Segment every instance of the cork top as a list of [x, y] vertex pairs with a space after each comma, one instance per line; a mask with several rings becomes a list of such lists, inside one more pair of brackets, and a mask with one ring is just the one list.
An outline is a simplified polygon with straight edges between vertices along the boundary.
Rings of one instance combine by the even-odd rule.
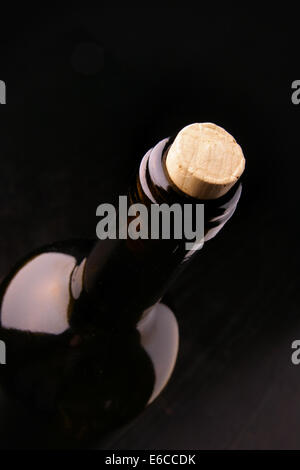
[[166, 167], [170, 178], [175, 185], [183, 192], [193, 197], [201, 199], [216, 199], [227, 193], [231, 187], [235, 184], [242, 174], [245, 167], [245, 159], [241, 148], [230, 134], [222, 128], [212, 123], [194, 123], [183, 128], [177, 135], [168, 152], [166, 159]]

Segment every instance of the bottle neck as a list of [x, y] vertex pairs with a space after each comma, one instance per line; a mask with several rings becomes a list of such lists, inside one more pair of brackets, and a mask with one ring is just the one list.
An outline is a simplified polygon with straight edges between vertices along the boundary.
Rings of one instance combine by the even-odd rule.
[[[173, 236], [168, 239], [158, 238], [141, 238], [133, 239], [129, 236], [125, 239], [108, 239], [98, 241], [87, 259], [83, 275], [83, 290], [97, 307], [101, 317], [117, 317], [123, 321], [138, 321], [144, 311], [161, 299], [175, 275], [181, 272], [187, 261], [198, 250], [186, 248], [186, 240], [184, 236], [179, 239]], [[194, 209], [197, 205], [204, 204], [204, 241], [213, 238], [231, 216], [234, 211], [241, 193], [241, 184], [236, 188], [232, 188], [225, 196], [213, 201], [201, 201], [184, 194], [169, 180], [165, 165], [165, 159], [171, 139], [164, 139], [146, 154], [142, 160], [135, 180], [128, 191], [128, 204], [142, 204], [150, 208], [154, 205], [191, 204]], [[126, 232], [134, 217], [127, 216]]]
[[136, 181], [130, 192], [131, 202], [142, 202], [145, 204], [161, 204], [166, 203], [170, 205], [177, 203], [182, 205], [187, 204], [197, 205], [203, 204], [204, 208], [204, 241], [211, 239], [217, 234], [234, 213], [241, 195], [242, 187], [241, 182], [234, 186], [224, 195], [218, 199], [210, 200], [203, 200], [194, 198], [184, 193], [174, 185], [169, 176], [166, 167], [166, 160], [167, 154], [173, 140], [173, 138], [166, 138], [161, 141], [153, 148], [148, 151], [142, 159]]

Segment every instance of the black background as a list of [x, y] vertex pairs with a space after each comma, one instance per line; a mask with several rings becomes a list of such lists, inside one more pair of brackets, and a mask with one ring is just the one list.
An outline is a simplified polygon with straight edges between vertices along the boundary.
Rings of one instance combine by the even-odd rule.
[[37, 9], [32, 15], [19, 10], [2, 14], [0, 38], [0, 78], [7, 84], [7, 105], [0, 107], [0, 196], [0, 276], [4, 276], [12, 265], [27, 252], [54, 240], [95, 236], [96, 208], [101, 202], [110, 202], [118, 194], [124, 194], [127, 184], [141, 157], [154, 144], [192, 122], [211, 121], [220, 125], [233, 134], [244, 150], [247, 162], [242, 198], [235, 216], [217, 238], [209, 242], [167, 294], [167, 299], [175, 309], [180, 328], [180, 351], [175, 371], [165, 391], [146, 411], [129, 425], [101, 441], [98, 448], [113, 449], [273, 449], [300, 448], [300, 368], [291, 364], [291, 341], [300, 339], [298, 222], [299, 160], [298, 128], [300, 107], [291, 104], [292, 81], [300, 78], [296, 12], [263, 12], [227, 6], [221, 8], [154, 7], [69, 10]]

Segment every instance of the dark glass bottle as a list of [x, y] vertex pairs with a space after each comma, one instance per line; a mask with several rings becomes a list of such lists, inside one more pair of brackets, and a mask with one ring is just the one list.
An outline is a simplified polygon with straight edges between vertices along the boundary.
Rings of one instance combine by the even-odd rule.
[[[2, 447], [48, 447], [61, 448], [83, 446], [136, 415], [158, 395], [170, 376], [177, 355], [178, 337], [176, 321], [169, 309], [158, 304], [170, 282], [185, 267], [195, 250], [186, 251], [186, 239], [126, 239], [60, 242], [44, 247], [22, 260], [5, 279], [1, 286], [0, 339], [6, 343], [7, 364], [0, 367], [0, 384], [7, 401], [6, 419], [3, 415], [0, 437]], [[170, 181], [165, 166], [165, 158], [171, 139], [165, 139], [148, 152], [142, 160], [138, 174], [128, 193], [129, 203], [142, 203], [146, 205], [166, 203], [190, 204], [205, 203], [205, 241], [214, 236], [231, 216], [234, 211], [241, 193], [240, 183], [219, 199], [210, 201], [199, 201], [180, 192]], [[159, 359], [160, 373], [155, 365]], [[18, 429], [14, 425], [14, 414]]]

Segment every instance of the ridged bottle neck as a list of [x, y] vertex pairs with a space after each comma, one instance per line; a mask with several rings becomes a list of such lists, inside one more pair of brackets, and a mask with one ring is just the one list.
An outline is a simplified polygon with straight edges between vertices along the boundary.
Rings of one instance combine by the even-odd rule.
[[204, 227], [205, 241], [214, 237], [233, 214], [241, 195], [242, 187], [241, 181], [233, 187], [224, 195], [218, 199], [208, 200], [202, 200], [194, 198], [184, 193], [173, 184], [168, 174], [165, 163], [168, 150], [174, 138], [166, 138], [161, 141], [146, 153], [141, 162], [135, 183], [132, 187], [129, 193], [131, 203], [141, 202], [147, 205], [154, 204], [161, 204], [166, 203], [170, 205], [175, 203], [183, 205], [186, 204], [204, 204]]

